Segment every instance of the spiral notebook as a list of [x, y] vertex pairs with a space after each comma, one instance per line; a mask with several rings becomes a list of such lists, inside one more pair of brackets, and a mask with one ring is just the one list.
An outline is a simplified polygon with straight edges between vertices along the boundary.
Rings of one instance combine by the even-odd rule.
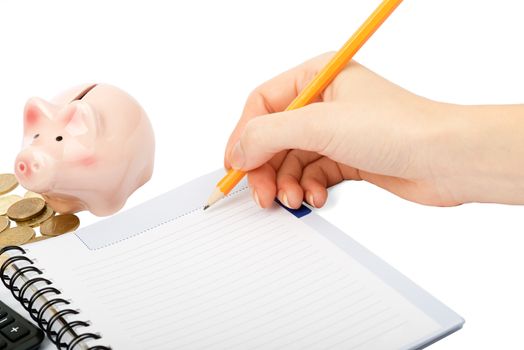
[[70, 349], [326, 349], [415, 349], [422, 348], [461, 328], [464, 319], [306, 207], [291, 212], [276, 204], [271, 209], [261, 210], [253, 203], [247, 190], [241, 188], [205, 213], [201, 206], [213, 185], [224, 172], [217, 171], [130, 210], [71, 234], [21, 247], [4, 248], [3, 256], [11, 256], [2, 265], [2, 282], [13, 291], [1, 290], [0, 298], [13, 306], [18, 298], [19, 309], [48, 333], [45, 349], [51, 349], [58, 345]]

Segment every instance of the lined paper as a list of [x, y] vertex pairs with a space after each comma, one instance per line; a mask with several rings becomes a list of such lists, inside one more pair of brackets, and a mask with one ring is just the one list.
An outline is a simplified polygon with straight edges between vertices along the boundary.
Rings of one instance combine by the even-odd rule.
[[[196, 211], [121, 242], [91, 252], [72, 235], [62, 237], [51, 244], [34, 245], [31, 250], [59, 286], [82, 307], [82, 311], [102, 333], [104, 340], [117, 349], [399, 349], [438, 330], [440, 326], [342, 250], [286, 211], [276, 206], [268, 210], [258, 209], [245, 191], [206, 212]], [[66, 269], [60, 251], [69, 251]]]

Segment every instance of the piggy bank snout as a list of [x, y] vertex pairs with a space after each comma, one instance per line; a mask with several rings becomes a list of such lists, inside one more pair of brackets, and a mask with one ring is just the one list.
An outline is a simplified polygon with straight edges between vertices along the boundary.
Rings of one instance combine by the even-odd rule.
[[53, 162], [44, 155], [37, 151], [27, 151], [18, 155], [15, 162], [15, 173], [20, 183], [27, 189], [40, 193], [44, 193], [49, 187], [53, 174]]
[[21, 159], [17, 161], [16, 167], [17, 171], [21, 174], [29, 176], [32, 173], [37, 173], [39, 172], [41, 168], [41, 164], [39, 161], [33, 160], [34, 161]]

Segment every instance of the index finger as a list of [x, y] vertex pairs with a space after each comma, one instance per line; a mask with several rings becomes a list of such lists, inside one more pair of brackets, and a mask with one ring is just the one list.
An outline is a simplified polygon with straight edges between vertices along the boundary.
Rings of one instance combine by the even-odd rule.
[[232, 148], [239, 139], [247, 123], [252, 119], [259, 116], [282, 111], [296, 98], [299, 93], [306, 85], [324, 66], [329, 60], [334, 53], [327, 53], [314, 58], [305, 62], [300, 65], [277, 76], [257, 87], [249, 96], [244, 107], [242, 115], [231, 135], [227, 143], [224, 160], [224, 165], [228, 170], [230, 167], [229, 156]]

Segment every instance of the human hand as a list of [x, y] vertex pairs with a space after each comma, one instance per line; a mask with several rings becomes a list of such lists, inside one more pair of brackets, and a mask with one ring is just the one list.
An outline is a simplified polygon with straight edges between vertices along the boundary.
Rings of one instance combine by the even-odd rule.
[[242, 116], [228, 142], [225, 155], [225, 166], [247, 171], [249, 183], [254, 198], [261, 207], [269, 207], [276, 195], [282, 203], [291, 208], [298, 208], [304, 200], [316, 207], [322, 207], [327, 199], [327, 188], [345, 180], [365, 180], [411, 201], [430, 205], [449, 206], [469, 201], [493, 201], [478, 192], [483, 188], [465, 191], [475, 174], [466, 174], [463, 154], [459, 154], [456, 140], [461, 139], [459, 124], [465, 124], [464, 118], [455, 118], [452, 106], [432, 101], [415, 95], [384, 79], [355, 62], [351, 62], [326, 89], [316, 102], [297, 110], [282, 112], [330, 58], [330, 53], [313, 59], [259, 86], [248, 98]]

